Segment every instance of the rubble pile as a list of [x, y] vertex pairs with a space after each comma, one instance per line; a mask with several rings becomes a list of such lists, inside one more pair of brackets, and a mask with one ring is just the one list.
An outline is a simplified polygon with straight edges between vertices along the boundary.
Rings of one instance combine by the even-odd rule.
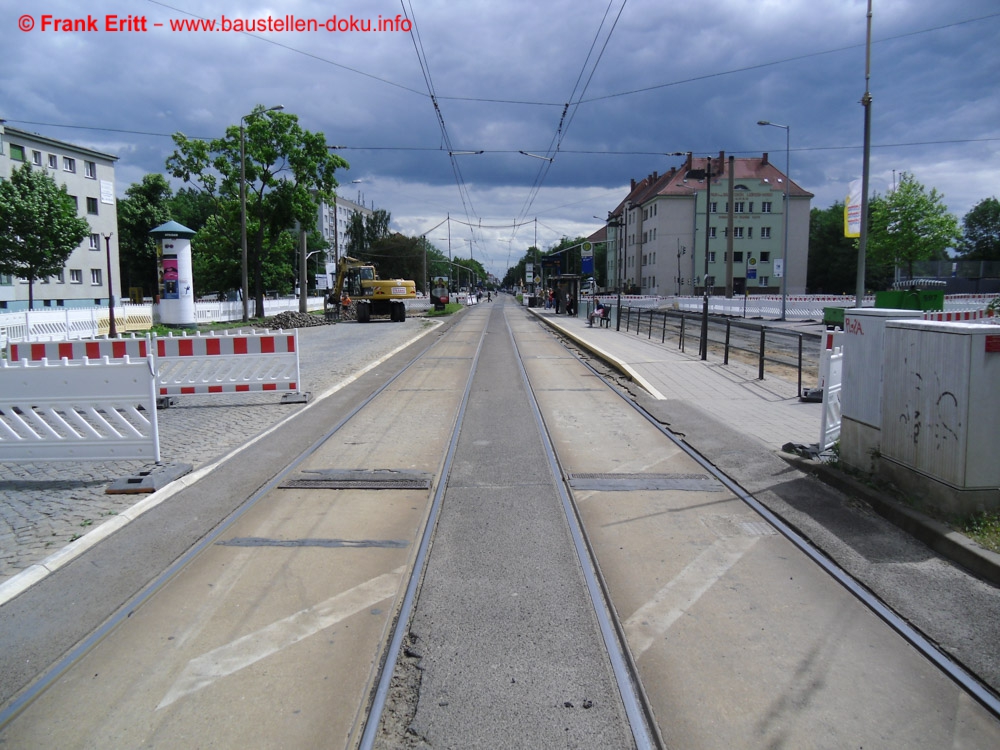
[[328, 321], [325, 320], [323, 316], [291, 311], [284, 311], [265, 321], [268, 328], [274, 330], [286, 330], [296, 328], [326, 325]]

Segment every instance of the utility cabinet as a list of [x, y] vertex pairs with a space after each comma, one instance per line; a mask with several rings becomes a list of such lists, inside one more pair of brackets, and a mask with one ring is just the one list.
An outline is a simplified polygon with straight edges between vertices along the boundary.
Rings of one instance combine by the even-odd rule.
[[932, 494], [936, 496], [933, 504], [940, 510], [962, 513], [1000, 507], [1000, 459], [997, 452], [1000, 441], [1000, 326], [911, 320], [892, 320], [885, 323], [882, 397], [881, 456], [888, 462], [937, 481], [940, 485]]

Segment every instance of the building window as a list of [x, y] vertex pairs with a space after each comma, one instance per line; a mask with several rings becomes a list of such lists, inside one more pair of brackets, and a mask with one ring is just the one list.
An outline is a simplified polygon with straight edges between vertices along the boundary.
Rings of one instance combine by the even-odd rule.
[[70, 269], [70, 283], [75, 284], [82, 284], [82, 271], [78, 269]]
[[744, 201], [738, 201], [734, 203], [734, 213], [744, 213], [745, 205]]
[[751, 202], [750, 200], [748, 209], [749, 213], [753, 213], [754, 211], [754, 204], [752, 200]]
[[744, 227], [734, 227], [734, 239], [742, 239], [744, 235]]
[[748, 239], [752, 239], [753, 235], [753, 227], [751, 227], [753, 226], [747, 227], [747, 237]]
[[770, 239], [771, 235], [770, 227], [761, 227], [760, 232], [760, 239]]
[[85, 161], [85, 175], [87, 178], [96, 179], [96, 163], [89, 161]]
[[713, 213], [717, 213], [718, 206], [718, 202], [714, 201], [710, 201], [710, 212]]
[[58, 272], [51, 277], [55, 283], [61, 284], [65, 283], [65, 278], [64, 269], [60, 269]]
[[42, 153], [38, 151], [32, 151], [32, 163], [37, 166], [42, 166], [43, 162], [42, 161]]
[[58, 156], [55, 154], [48, 154], [48, 167], [54, 170], [58, 168]]
[[102, 280], [101, 276], [102, 274], [101, 269], [91, 269], [91, 282], [92, 286], [99, 286], [102, 284]]
[[88, 214], [94, 215], [98, 215], [98, 199], [95, 197], [87, 197], [86, 200], [87, 206], [87, 210]]
[[13, 276], [8, 274], [0, 274], [0, 286], [13, 286]]
[[711, 239], [715, 239], [716, 237], [716, 227], [710, 227], [709, 230], [709, 238]]
[[63, 157], [63, 170], [67, 172], [76, 173], [76, 164], [75, 159], [68, 157]]
[[92, 250], [100, 250], [100, 238], [99, 234], [91, 233], [89, 238], [89, 248]]
[[716, 262], [716, 252], [714, 251], [710, 251], [709, 254], [709, 262], [712, 263]]
[[772, 205], [772, 201], [763, 201], [761, 205], [761, 213], [771, 213]]
[[762, 252], [761, 253], [760, 259], [762, 263], [765, 263], [770, 262], [770, 252], [766, 251]]
[[769, 285], [769, 277], [767, 276], [760, 276], [759, 279], [759, 286], [764, 287], [770, 286]]
[[743, 263], [743, 251], [734, 251], [734, 263]]
[[25, 152], [23, 146], [11, 143], [9, 146], [10, 156], [11, 160], [23, 162], [25, 161]]

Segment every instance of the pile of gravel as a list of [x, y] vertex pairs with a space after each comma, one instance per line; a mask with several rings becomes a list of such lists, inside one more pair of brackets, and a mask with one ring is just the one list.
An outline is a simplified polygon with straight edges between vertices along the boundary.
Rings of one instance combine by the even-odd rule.
[[267, 328], [274, 330], [284, 330], [325, 325], [329, 322], [321, 315], [289, 311], [285, 311], [280, 313], [265, 321]]

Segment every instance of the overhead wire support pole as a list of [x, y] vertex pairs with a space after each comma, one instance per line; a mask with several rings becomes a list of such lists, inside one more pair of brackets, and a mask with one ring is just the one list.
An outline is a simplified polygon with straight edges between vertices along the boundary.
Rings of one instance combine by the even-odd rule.
[[868, 226], [868, 192], [869, 188], [871, 109], [872, 98], [870, 92], [871, 31], [872, 13], [872, 0], [868, 0], [867, 12], [866, 52], [865, 75], [865, 92], [861, 101], [864, 108], [864, 123], [861, 208], [855, 303], [856, 308], [862, 308], [865, 294], [865, 272]]

